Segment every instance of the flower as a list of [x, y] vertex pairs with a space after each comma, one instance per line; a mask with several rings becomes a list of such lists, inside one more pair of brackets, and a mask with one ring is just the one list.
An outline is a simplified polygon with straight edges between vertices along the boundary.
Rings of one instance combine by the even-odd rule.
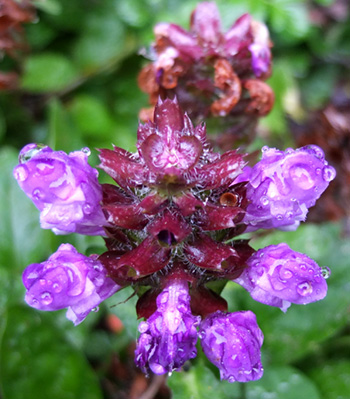
[[[235, 140], [247, 141], [252, 138], [252, 132], [258, 118], [269, 113], [274, 101], [274, 93], [264, 81], [271, 73], [271, 44], [267, 27], [263, 23], [254, 21], [249, 14], [242, 15], [229, 29], [225, 34], [222, 30], [219, 12], [215, 2], [201, 2], [191, 15], [189, 32], [173, 23], [158, 23], [154, 29], [155, 39], [149, 57], [153, 61], [144, 67], [139, 75], [138, 82], [141, 90], [149, 94], [150, 105], [155, 106], [159, 96], [164, 98], [176, 95], [180, 104], [187, 110], [192, 120], [200, 121], [205, 117], [220, 118], [220, 126], [226, 130], [220, 132], [221, 138], [217, 144], [231, 148]], [[140, 117], [144, 122], [153, 117], [153, 107], [149, 109], [141, 109]]]
[[325, 279], [329, 272], [327, 268], [322, 269], [314, 261], [304, 254], [294, 251], [285, 243], [277, 245], [271, 245], [257, 251], [247, 262], [248, 266], [236, 280], [234, 281], [244, 287], [256, 301], [272, 306], [280, 307], [284, 312], [292, 303], [299, 304], [306, 304], [323, 299], [327, 293], [327, 285]]
[[21, 151], [19, 156], [20, 164], [14, 168], [14, 176], [22, 189], [40, 211], [40, 219], [41, 227], [45, 229], [51, 229], [57, 234], [65, 234], [75, 232], [90, 235], [104, 235], [103, 226], [107, 224], [100, 205], [102, 198], [102, 190], [97, 178], [98, 172], [89, 165], [87, 161], [89, 150], [76, 151], [67, 155], [62, 151], [53, 151], [50, 147], [34, 144], [28, 144]]
[[283, 151], [272, 148], [264, 147], [262, 151], [262, 159], [252, 168], [246, 167], [235, 182], [247, 181], [247, 198], [250, 202], [243, 222], [248, 225], [248, 232], [261, 228], [277, 228], [283, 230], [295, 230], [299, 225], [301, 221], [305, 221], [308, 210], [322, 194], [336, 175], [335, 169], [325, 160], [322, 149], [314, 145], [309, 145], [296, 150], [290, 149]]
[[[59, 231], [94, 232], [101, 230], [108, 250], [91, 258], [80, 254], [69, 244], [64, 244], [45, 262], [28, 266], [22, 278], [27, 289], [26, 300], [30, 306], [43, 310], [68, 308], [67, 317], [77, 325], [102, 301], [129, 284], [137, 292], [143, 292], [136, 305], [138, 317], [144, 319], [139, 326], [140, 333], [135, 353], [135, 363], [145, 373], [164, 374], [179, 370], [186, 362], [196, 356], [196, 343], [200, 337], [204, 353], [212, 363], [219, 368], [222, 380], [246, 382], [260, 378], [263, 372], [260, 359], [260, 349], [264, 338], [251, 311], [228, 313], [226, 300], [210, 288], [210, 283], [230, 280], [244, 287], [255, 300], [286, 310], [291, 303], [306, 304], [323, 298], [327, 291], [325, 270], [305, 255], [291, 250], [285, 243], [255, 251], [240, 234], [260, 228], [295, 228], [334, 177], [334, 169], [327, 164], [320, 149], [315, 146], [283, 151], [264, 148], [262, 160], [252, 167], [245, 166], [244, 156], [233, 150], [220, 154], [215, 152], [207, 140], [205, 124], [194, 126], [187, 114], [183, 113], [176, 98], [157, 101], [153, 121], [138, 125], [137, 152], [131, 153], [118, 147], [100, 150], [100, 168], [110, 175], [116, 183], [99, 185], [96, 171], [87, 165], [87, 156], [84, 151], [68, 154], [32, 145], [24, 148], [14, 173], [21, 186], [41, 212], [42, 225], [48, 225], [47, 214], [58, 223], [53, 227]], [[83, 210], [87, 203], [92, 204], [93, 211], [89, 216], [72, 210]], [[57, 216], [57, 207], [65, 210], [66, 219], [63, 223]], [[209, 31], [206, 40], [214, 45], [214, 40]]]
[[145, 321], [140, 323], [139, 328], [140, 335], [135, 352], [135, 359], [136, 365], [146, 373], [150, 370], [156, 374], [162, 374], [171, 372], [180, 368], [188, 360], [196, 356], [197, 353], [196, 346], [198, 335], [196, 327], [199, 323], [200, 318], [192, 315], [190, 307], [190, 296], [188, 290], [188, 282], [181, 280], [172, 280], [156, 298], [157, 310]]
[[260, 351], [263, 341], [263, 334], [257, 324], [255, 315], [250, 310], [232, 313], [217, 312], [210, 315], [202, 321], [200, 328], [201, 344], [204, 352], [207, 357], [220, 371], [220, 377], [231, 382], [246, 382], [259, 379], [263, 374], [263, 370], [260, 358]]
[[51, 311], [68, 308], [66, 317], [76, 325], [83, 321], [87, 315], [99, 305], [103, 301], [115, 293], [120, 287], [107, 277], [106, 272], [101, 263], [94, 257], [87, 257], [77, 252], [75, 248], [69, 244], [61, 244], [57, 251], [42, 263], [35, 263], [28, 266], [23, 273], [23, 283], [27, 290], [25, 297], [26, 302], [32, 307], [41, 310]]

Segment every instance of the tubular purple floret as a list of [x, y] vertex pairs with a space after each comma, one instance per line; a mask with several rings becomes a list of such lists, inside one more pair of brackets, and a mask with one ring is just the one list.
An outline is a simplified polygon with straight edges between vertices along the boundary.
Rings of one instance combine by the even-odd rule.
[[27, 290], [25, 297], [27, 304], [36, 309], [48, 311], [53, 311], [68, 308], [66, 316], [70, 320], [76, 325], [83, 321], [87, 315], [99, 305], [103, 301], [115, 293], [121, 287], [111, 280], [107, 275], [105, 270], [100, 262], [94, 257], [87, 257], [81, 254], [70, 244], [61, 244], [57, 251], [48, 258], [48, 260], [38, 264], [32, 264], [27, 267], [23, 274], [23, 283]]
[[252, 231], [262, 228], [277, 228], [283, 230], [295, 230], [299, 225], [301, 221], [305, 221], [308, 209], [312, 207], [334, 178], [336, 174], [335, 169], [325, 160], [323, 151], [315, 145], [311, 145], [294, 150], [290, 149], [283, 151], [272, 148], [264, 147], [262, 158], [253, 168], [246, 167], [235, 182], [248, 181], [247, 188], [247, 198], [250, 202], [243, 222], [248, 225], [247, 231]]
[[237, 279], [233, 280], [244, 287], [256, 301], [272, 306], [280, 307], [282, 311], [286, 311], [291, 304], [306, 304], [323, 299], [327, 293], [327, 284], [325, 280], [324, 271], [327, 271], [326, 277], [328, 277], [328, 270], [320, 267], [310, 258], [304, 254], [294, 251], [285, 243], [275, 245], [271, 245], [260, 250], [250, 257], [247, 262], [248, 266]]
[[135, 355], [135, 363], [144, 372], [148, 374], [149, 370], [156, 374], [162, 374], [169, 373], [180, 368], [188, 360], [196, 356], [197, 328], [200, 318], [192, 315], [190, 307], [190, 298], [187, 281], [177, 279], [168, 282], [165, 288], [157, 297], [157, 309], [148, 320], [140, 323], [139, 330], [141, 334], [138, 340]]
[[201, 344], [204, 352], [207, 357], [220, 371], [220, 376], [222, 380], [227, 380], [230, 382], [246, 382], [256, 380], [262, 377], [263, 373], [263, 369], [260, 358], [260, 351], [263, 341], [263, 334], [257, 324], [255, 315], [250, 310], [232, 313], [217, 312], [208, 316], [202, 321], [199, 334], [201, 338]]
[[104, 235], [103, 225], [108, 225], [100, 205], [102, 198], [102, 190], [97, 178], [98, 172], [88, 164], [87, 160], [89, 149], [77, 151], [67, 154], [62, 151], [53, 151], [50, 147], [33, 144], [29, 144], [22, 149], [19, 156], [20, 164], [14, 168], [14, 175], [21, 188], [39, 210], [41, 227], [45, 229], [52, 229], [55, 234], [66, 234], [74, 232], [89, 235]]

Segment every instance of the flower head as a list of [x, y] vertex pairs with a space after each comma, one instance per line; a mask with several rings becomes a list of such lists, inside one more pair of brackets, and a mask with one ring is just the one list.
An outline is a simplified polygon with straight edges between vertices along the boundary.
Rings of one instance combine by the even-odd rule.
[[294, 251], [289, 248], [287, 244], [282, 243], [278, 245], [271, 245], [256, 252], [247, 262], [248, 266], [235, 281], [246, 289], [256, 301], [272, 306], [280, 307], [284, 312], [292, 303], [299, 304], [306, 304], [320, 300], [326, 296], [327, 288], [325, 277], [328, 277], [329, 272], [327, 268], [323, 269], [318, 266], [314, 261], [304, 254]]
[[62, 244], [54, 254], [50, 256], [48, 260], [39, 264], [32, 264], [27, 267], [23, 274], [23, 282], [27, 290], [25, 298], [26, 302], [31, 306], [37, 309], [51, 311], [68, 308], [67, 314], [67, 318], [77, 324], [83, 321], [87, 315], [103, 301], [115, 293], [120, 287], [113, 281], [107, 277], [106, 272], [101, 263], [92, 257], [87, 257], [77, 252], [75, 248], [69, 244]]
[[78, 151], [67, 154], [62, 151], [53, 151], [50, 147], [30, 144], [22, 149], [19, 156], [20, 164], [14, 168], [14, 175], [20, 186], [25, 193], [33, 202], [40, 212], [40, 219], [41, 227], [45, 229], [51, 229], [57, 234], [65, 234], [75, 232], [90, 235], [103, 235], [103, 226], [107, 224], [100, 205], [102, 198], [102, 191], [97, 179], [98, 172], [87, 163], [87, 151]]
[[201, 344], [204, 352], [207, 357], [220, 371], [221, 378], [232, 382], [246, 382], [256, 380], [262, 377], [263, 371], [260, 358], [260, 351], [263, 341], [263, 335], [257, 324], [255, 315], [250, 311], [243, 311], [232, 313], [217, 312], [210, 315], [202, 321], [200, 328]]
[[[159, 96], [164, 98], [176, 95], [180, 103], [188, 112], [190, 117], [199, 121], [204, 117], [220, 118], [220, 123], [226, 130], [220, 133], [231, 137], [232, 141], [225, 139], [231, 143], [239, 138], [243, 141], [249, 139], [250, 134], [242, 134], [241, 130], [255, 125], [257, 118], [269, 113], [274, 101], [273, 91], [263, 81], [269, 76], [271, 69], [271, 44], [267, 27], [262, 23], [254, 21], [249, 14], [243, 14], [224, 34], [218, 9], [214, 2], [203, 2], [198, 4], [191, 16], [189, 32], [173, 23], [160, 23], [154, 27], [155, 39], [150, 56], [152, 63], [146, 65], [141, 72], [138, 80], [140, 88], [148, 94], [152, 106], [156, 105]], [[145, 121], [153, 118], [153, 108], [149, 110], [143, 109], [140, 114], [140, 118]], [[240, 132], [236, 132], [234, 127], [238, 122]]]

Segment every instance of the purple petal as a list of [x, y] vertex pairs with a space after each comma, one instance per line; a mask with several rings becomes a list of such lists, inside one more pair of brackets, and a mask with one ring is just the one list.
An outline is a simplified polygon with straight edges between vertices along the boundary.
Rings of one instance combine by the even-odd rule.
[[100, 205], [102, 198], [102, 190], [97, 178], [98, 172], [87, 163], [87, 151], [78, 151], [67, 154], [61, 151], [54, 151], [48, 147], [41, 147], [35, 144], [29, 144], [20, 151], [20, 163], [14, 170], [14, 175], [22, 189], [40, 211], [40, 222], [42, 228], [51, 229], [57, 234], [65, 234], [74, 232], [91, 235], [104, 235], [103, 226], [107, 224]]
[[27, 267], [23, 274], [23, 282], [27, 290], [25, 298], [26, 302], [31, 306], [37, 309], [51, 311], [68, 308], [67, 317], [75, 323], [73, 324], [78, 324], [95, 308], [103, 301], [115, 293], [121, 287], [107, 277], [106, 272], [101, 263], [91, 257], [87, 257], [77, 252], [75, 248], [69, 244], [62, 244], [54, 254], [50, 256], [48, 260], [40, 264], [32, 264]]
[[290, 303], [301, 304], [306, 304], [320, 300], [326, 296], [327, 290], [327, 285], [323, 274], [323, 270], [311, 259], [302, 253], [296, 252], [289, 248], [287, 244], [282, 243], [278, 245], [271, 245], [256, 252], [247, 262], [248, 266], [239, 277], [233, 281], [244, 287], [256, 301], [272, 306], [280, 307], [284, 312], [290, 305]]
[[156, 374], [164, 374], [179, 369], [188, 360], [196, 356], [197, 329], [196, 328], [199, 322], [199, 318], [192, 315], [190, 307], [190, 299], [187, 282], [180, 280], [176, 280], [170, 282], [157, 298], [157, 309], [147, 321], [140, 323], [139, 330], [141, 334], [138, 340], [135, 352], [135, 363], [143, 372], [148, 373], [149, 370]]
[[255, 315], [250, 311], [243, 311], [232, 313], [217, 312], [208, 316], [201, 324], [200, 329], [201, 344], [204, 352], [207, 357], [215, 366], [219, 368], [221, 378], [230, 382], [246, 382], [256, 380], [262, 377], [263, 371], [260, 358], [260, 349], [263, 342], [263, 335], [257, 324]]
[[216, 45], [222, 41], [221, 26], [221, 21], [219, 11], [215, 3], [213, 2], [201, 2], [196, 8], [193, 13], [191, 17], [191, 29], [195, 35], [196, 35], [203, 41], [202, 46], [208, 46]]
[[288, 149], [284, 152], [274, 149], [264, 148], [262, 159], [252, 168], [247, 169], [236, 181], [249, 180], [247, 187], [247, 197], [250, 202], [247, 208], [247, 213], [243, 222], [249, 225], [248, 230], [252, 231], [261, 228], [276, 228], [294, 230], [300, 222], [305, 220], [308, 210], [323, 193], [335, 176], [335, 170], [325, 161], [323, 152], [318, 146], [307, 146], [296, 150]]

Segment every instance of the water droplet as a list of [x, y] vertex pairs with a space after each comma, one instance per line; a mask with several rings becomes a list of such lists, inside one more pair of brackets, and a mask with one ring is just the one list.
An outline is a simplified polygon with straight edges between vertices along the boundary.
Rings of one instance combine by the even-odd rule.
[[41, 175], [46, 175], [51, 174], [54, 170], [55, 169], [53, 165], [49, 164], [50, 163], [41, 162], [36, 165], [37, 172]]
[[99, 311], [99, 307], [97, 306], [93, 308], [90, 310], [93, 312], [98, 312]]
[[38, 201], [43, 199], [45, 195], [43, 191], [41, 190], [43, 189], [37, 188], [32, 191], [32, 195], [35, 200], [39, 200]]
[[331, 273], [331, 271], [329, 267], [322, 267], [321, 269], [322, 277], [323, 275], [324, 279], [328, 279], [330, 277]]
[[20, 165], [14, 169], [14, 176], [17, 181], [21, 182], [25, 181], [28, 177], [28, 170], [26, 166]]
[[307, 270], [307, 266], [305, 264], [301, 264], [300, 266], [300, 270], [305, 271]]
[[20, 153], [19, 158], [19, 162], [22, 163], [28, 162], [31, 159], [42, 150], [45, 148], [47, 148], [47, 146], [42, 144], [30, 144], [26, 146], [25, 146]]
[[316, 168], [315, 172], [316, 172], [317, 175], [320, 175], [321, 173], [321, 168]]
[[62, 286], [58, 283], [54, 283], [53, 286], [54, 291], [57, 293], [61, 292], [62, 288]]
[[266, 196], [262, 196], [260, 200], [260, 201], [263, 206], [267, 206], [269, 203], [269, 198]]
[[291, 271], [288, 269], [284, 269], [281, 274], [281, 277], [285, 280], [287, 280], [293, 277], [293, 275], [292, 271]]
[[83, 147], [81, 150], [82, 152], [88, 156], [92, 155], [91, 154], [91, 150], [87, 147]]
[[83, 212], [88, 215], [92, 213], [93, 208], [91, 204], [89, 203], [85, 203], [87, 204], [84, 204], [83, 208]]
[[53, 300], [52, 295], [48, 292], [46, 292], [41, 295], [41, 300], [42, 304], [47, 305], [51, 304]]
[[336, 172], [334, 168], [331, 166], [325, 166], [323, 169], [322, 175], [324, 180], [328, 182], [332, 181], [335, 177], [336, 176]]
[[302, 295], [300, 296], [305, 296], [310, 294], [314, 291], [313, 290], [312, 286], [310, 282], [305, 282], [298, 284], [297, 289], [298, 294]]
[[263, 146], [261, 150], [262, 150], [263, 154], [264, 153], [269, 150], [269, 147], [267, 146]]
[[42, 286], [46, 285], [46, 280], [44, 279], [39, 279], [39, 282], [41, 286]]
[[310, 151], [311, 150], [317, 158], [322, 159], [324, 159], [324, 154], [323, 150], [319, 147], [315, 145], [309, 145], [305, 148]]
[[276, 216], [277, 221], [278, 220], [282, 220], [283, 219], [283, 215], [279, 214], [277, 215]]

